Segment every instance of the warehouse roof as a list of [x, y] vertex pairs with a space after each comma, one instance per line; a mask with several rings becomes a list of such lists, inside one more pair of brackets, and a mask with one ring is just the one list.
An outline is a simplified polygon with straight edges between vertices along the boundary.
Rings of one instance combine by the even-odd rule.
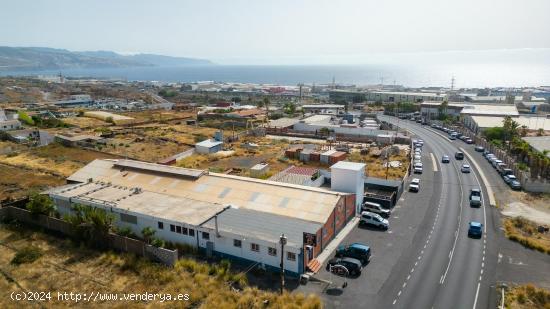
[[[237, 208], [229, 208], [217, 216], [218, 224], [218, 229], [221, 235], [224, 232], [240, 235], [252, 235], [257, 239], [263, 240], [267, 242], [278, 243], [282, 232], [287, 238], [287, 245], [300, 249], [303, 242], [303, 232], [314, 234], [322, 227], [322, 224], [282, 216], [253, 210]], [[214, 217], [206, 222], [201, 226], [215, 230], [215, 226]]]
[[[550, 150], [550, 136], [535, 136], [533, 137], [523, 137], [522, 139], [526, 141], [533, 148], [537, 151], [542, 153], [542, 152], [546, 150]], [[546, 157], [550, 157], [550, 153], [548, 153]]]
[[[314, 222], [325, 223], [342, 195], [346, 195], [346, 193], [335, 192], [317, 188], [287, 184], [244, 177], [213, 173], [207, 173], [195, 179], [183, 178], [173, 175], [159, 172], [152, 168], [127, 170], [117, 166], [117, 162], [122, 160], [103, 159], [93, 161], [69, 177], [68, 181], [79, 182], [88, 182], [90, 178], [94, 181], [101, 181], [128, 187], [140, 187], [144, 191], [148, 191], [210, 203], [221, 204], [229, 204], [248, 209], [281, 215]], [[166, 167], [162, 165], [148, 163], [153, 166]]]
[[83, 204], [116, 209], [120, 212], [137, 214], [195, 225], [199, 225], [207, 220], [225, 207], [221, 204], [212, 203], [171, 195], [142, 190], [138, 192], [135, 187], [128, 187], [99, 182], [90, 182], [82, 184], [77, 184], [69, 187], [65, 186], [47, 192], [58, 197], [71, 198], [72, 202]]
[[503, 115], [516, 116], [520, 114], [514, 104], [466, 104], [462, 110], [460, 114], [477, 115], [500, 115], [505, 116]]
[[[512, 117], [512, 119], [518, 123], [520, 127], [525, 125], [529, 130], [537, 130], [541, 128], [545, 130], [550, 130], [550, 119], [545, 117], [530, 117], [521, 116], [517, 117]], [[498, 127], [502, 127], [503, 123], [504, 117], [494, 116], [471, 116], [471, 118], [476, 124], [480, 128]]]

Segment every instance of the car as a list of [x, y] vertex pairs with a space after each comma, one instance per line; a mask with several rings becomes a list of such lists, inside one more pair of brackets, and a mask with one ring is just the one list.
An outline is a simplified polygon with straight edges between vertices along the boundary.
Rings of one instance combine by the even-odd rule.
[[472, 144], [475, 142], [470, 138], [468, 138], [464, 141], [468, 144]]
[[415, 154], [414, 156], [414, 160], [421, 160], [421, 155], [419, 155]]
[[469, 164], [463, 164], [461, 167], [461, 172], [464, 173], [470, 173], [470, 169], [471, 169]]
[[450, 159], [448, 155], [443, 155], [442, 158], [442, 163], [450, 163]]
[[521, 183], [519, 181], [515, 180], [514, 180], [509, 184], [510, 186], [513, 190], [521, 190]]
[[385, 230], [389, 229], [389, 222], [388, 220], [383, 218], [379, 215], [378, 214], [366, 211], [362, 211], [360, 219], [360, 223], [363, 224], [377, 227]]
[[482, 236], [483, 231], [482, 229], [483, 225], [479, 222], [475, 221], [470, 221], [469, 224], [468, 233], [468, 237], [470, 237], [475, 238], [473, 237], [481, 238]]
[[414, 192], [419, 192], [420, 179], [416, 178], [413, 178], [410, 183], [409, 186], [409, 191]]
[[475, 207], [480, 207], [481, 205], [481, 190], [478, 188], [471, 188], [469, 198], [470, 206]]
[[361, 274], [362, 266], [361, 261], [353, 258], [347, 257], [342, 258], [333, 258], [329, 260], [326, 267], [327, 271], [332, 271], [338, 274], [344, 275], [345, 273], [342, 268], [337, 266], [344, 266], [347, 270], [350, 275], [357, 276]]
[[501, 171], [501, 175], [502, 177], [513, 174], [513, 170], [508, 168], [506, 168]]
[[456, 140], [456, 135], [454, 134], [450, 134], [449, 139], [452, 140]]
[[423, 172], [423, 164], [419, 162], [415, 163], [414, 162], [413, 172], [415, 173], [422, 174]]
[[483, 150], [483, 154], [482, 152], [483, 157], [485, 157], [489, 154], [491, 153], [487, 150]]
[[494, 159], [496, 160], [491, 160], [491, 164], [492, 164], [494, 168], [498, 168], [496, 167], [501, 163], [503, 163], [503, 161], [499, 159]]
[[432, 129], [433, 128], [437, 128], [437, 124], [433, 123], [435, 124], [431, 124]]
[[455, 155], [455, 159], [459, 160], [463, 160], [464, 158], [464, 153], [462, 152], [456, 152]]
[[517, 181], [517, 179], [515, 175], [511, 174], [504, 176], [503, 179], [505, 183], [509, 184], [513, 181]]
[[488, 158], [495, 156], [495, 155], [489, 152], [488, 153], [484, 153], [484, 157], [488, 160], [490, 159]]
[[347, 257], [356, 259], [360, 261], [364, 265], [370, 262], [371, 252], [371, 248], [367, 245], [359, 243], [354, 243], [347, 245], [341, 245], [337, 247], [336, 253], [336, 257]]
[[503, 170], [507, 168], [507, 165], [504, 163], [497, 163], [495, 169], [496, 167], [497, 172], [501, 175], [502, 175]]
[[368, 201], [363, 203], [362, 207], [362, 211], [367, 211], [372, 212], [378, 214], [383, 217], [387, 217], [386, 218], [390, 216], [391, 212], [390, 210], [382, 207], [379, 203], [371, 202]]
[[485, 150], [486, 149], [482, 146], [478, 146], [480, 145], [476, 146], [474, 147], [476, 148], [474, 148], [476, 152], [484, 152]]

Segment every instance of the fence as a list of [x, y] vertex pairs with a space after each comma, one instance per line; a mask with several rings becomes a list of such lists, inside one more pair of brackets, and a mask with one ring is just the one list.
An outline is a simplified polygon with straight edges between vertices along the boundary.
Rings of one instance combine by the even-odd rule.
[[[173, 266], [178, 258], [178, 254], [177, 250], [170, 250], [163, 248], [158, 248], [150, 245], [142, 241], [122, 236], [115, 234], [109, 233], [106, 242], [108, 247], [117, 251], [132, 253], [164, 264], [168, 266]], [[75, 236], [74, 230], [71, 224], [63, 220], [43, 215], [33, 215], [27, 210], [10, 206], [0, 208], [0, 219], [14, 219], [29, 225], [39, 226], [47, 229], [56, 232], [69, 236]]]

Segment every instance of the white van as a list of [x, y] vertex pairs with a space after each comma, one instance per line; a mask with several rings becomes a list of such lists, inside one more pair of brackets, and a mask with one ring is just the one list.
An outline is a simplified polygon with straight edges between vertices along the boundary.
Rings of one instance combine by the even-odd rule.
[[378, 214], [366, 211], [363, 211], [361, 214], [360, 223], [367, 225], [374, 226], [383, 229], [389, 229], [389, 222], [388, 220], [383, 218], [379, 215]]

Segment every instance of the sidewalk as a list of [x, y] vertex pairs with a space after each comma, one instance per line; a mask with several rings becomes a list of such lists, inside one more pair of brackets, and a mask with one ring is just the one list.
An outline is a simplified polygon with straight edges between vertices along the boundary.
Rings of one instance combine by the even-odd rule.
[[319, 255], [316, 259], [323, 265], [327, 260], [331, 258], [332, 254], [340, 244], [345, 237], [358, 225], [359, 221], [359, 217], [354, 217], [336, 236], [325, 248]]

